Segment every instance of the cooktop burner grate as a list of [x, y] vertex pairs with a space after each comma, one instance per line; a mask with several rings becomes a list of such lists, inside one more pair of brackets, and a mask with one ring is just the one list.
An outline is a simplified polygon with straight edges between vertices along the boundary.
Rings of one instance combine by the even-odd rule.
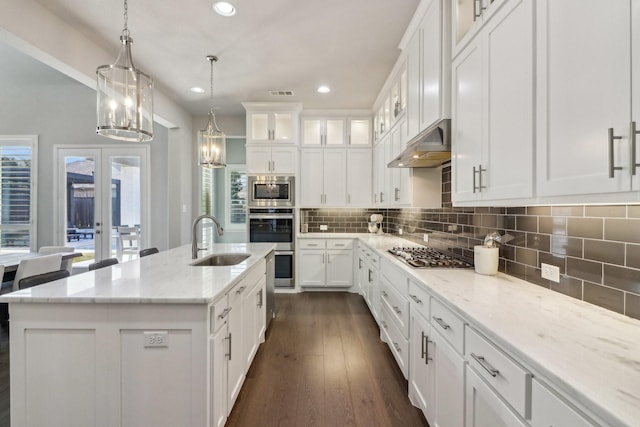
[[472, 268], [473, 264], [463, 259], [443, 251], [428, 247], [394, 247], [388, 251], [412, 267], [417, 268]]

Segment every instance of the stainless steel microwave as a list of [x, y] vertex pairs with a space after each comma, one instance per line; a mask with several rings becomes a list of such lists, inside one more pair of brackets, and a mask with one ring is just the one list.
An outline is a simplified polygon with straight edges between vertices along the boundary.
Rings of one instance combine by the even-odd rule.
[[291, 207], [295, 205], [295, 189], [294, 184], [295, 178], [292, 176], [248, 175], [249, 198], [248, 203], [250, 207], [280, 207], [284, 206]]

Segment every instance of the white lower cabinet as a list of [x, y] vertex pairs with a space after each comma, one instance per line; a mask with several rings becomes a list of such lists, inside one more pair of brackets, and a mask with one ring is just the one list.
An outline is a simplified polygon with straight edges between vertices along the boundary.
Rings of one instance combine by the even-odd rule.
[[329, 288], [338, 287], [351, 287], [353, 283], [353, 241], [349, 239], [299, 239], [298, 261], [299, 281], [301, 287], [325, 287]]
[[421, 409], [424, 415], [427, 420], [434, 420], [435, 416], [434, 408], [435, 396], [435, 362], [433, 356], [433, 349], [432, 332], [431, 327], [428, 321], [429, 311], [428, 307], [429, 299], [428, 296], [425, 300], [420, 299], [411, 301], [411, 315], [410, 326], [411, 334], [409, 344], [410, 348], [409, 385], [409, 396], [412, 403], [416, 406]]
[[[466, 368], [465, 391], [466, 402], [465, 415], [465, 427], [525, 427], [527, 426], [498, 396], [476, 373], [468, 364]], [[559, 425], [566, 426], [564, 423]]]
[[434, 427], [458, 427], [464, 425], [464, 359], [455, 350], [438, 332], [432, 333], [434, 370], [435, 418], [433, 422]]
[[547, 427], [551, 426], [564, 427], [592, 427], [598, 424], [591, 422], [576, 409], [563, 399], [538, 381], [534, 379], [532, 383], [532, 408], [531, 425], [534, 427]]
[[210, 364], [211, 368], [210, 377], [210, 391], [212, 398], [211, 403], [211, 426], [218, 427], [222, 427], [225, 425], [228, 413], [227, 396], [227, 384], [228, 358], [229, 350], [228, 329], [226, 321], [223, 326], [210, 337], [210, 353], [211, 359]]
[[244, 338], [243, 354], [245, 362], [248, 366], [251, 364], [260, 344], [264, 341], [264, 336], [266, 325], [266, 308], [264, 304], [264, 298], [266, 287], [266, 278], [262, 277], [258, 282], [252, 285], [249, 289], [245, 290], [242, 305], [243, 305], [244, 321], [243, 340]]

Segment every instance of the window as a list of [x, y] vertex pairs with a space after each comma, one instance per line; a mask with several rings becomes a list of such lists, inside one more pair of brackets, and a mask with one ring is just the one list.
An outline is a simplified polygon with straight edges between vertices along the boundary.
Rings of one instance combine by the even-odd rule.
[[201, 174], [200, 210], [202, 214], [213, 215], [214, 213], [214, 197], [215, 175], [215, 169], [207, 168], [200, 168]]
[[227, 165], [225, 172], [225, 182], [226, 216], [226, 227], [231, 230], [236, 229], [240, 229], [244, 230], [246, 226], [247, 204], [247, 182], [246, 165], [239, 165]]
[[37, 163], [37, 136], [0, 136], [0, 252], [36, 251], [36, 187]]

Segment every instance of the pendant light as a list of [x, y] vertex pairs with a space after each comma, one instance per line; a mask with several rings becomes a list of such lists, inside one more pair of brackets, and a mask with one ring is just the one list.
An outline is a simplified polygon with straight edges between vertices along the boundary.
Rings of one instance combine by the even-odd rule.
[[150, 141], [153, 137], [153, 79], [135, 67], [132, 59], [131, 50], [132, 39], [127, 26], [128, 20], [128, 7], [127, 0], [124, 0], [124, 28], [120, 37], [121, 44], [120, 51], [114, 64], [99, 66], [96, 71], [97, 77], [97, 133], [106, 137], [124, 141], [136, 141], [143, 142]]
[[213, 107], [213, 63], [219, 59], [216, 56], [210, 55], [205, 58], [210, 62], [211, 70], [211, 79], [210, 83], [211, 93], [210, 97], [211, 101], [211, 105], [209, 113], [209, 119], [206, 129], [198, 131], [199, 165], [206, 168], [219, 168], [226, 167], [226, 135], [218, 128]]

